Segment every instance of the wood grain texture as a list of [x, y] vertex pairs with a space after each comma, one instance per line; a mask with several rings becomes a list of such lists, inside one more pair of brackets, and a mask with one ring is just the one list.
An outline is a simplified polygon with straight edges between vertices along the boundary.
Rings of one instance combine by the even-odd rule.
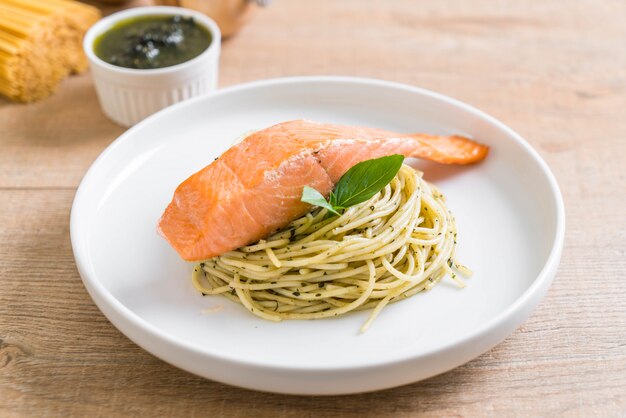
[[92, 160], [124, 130], [108, 121], [100, 112], [89, 74], [68, 79], [56, 95], [40, 103], [29, 105], [0, 102], [0, 416], [257, 416], [261, 417], [354, 416], [401, 417], [426, 416], [626, 416], [626, 168], [626, 5], [624, 1], [443, 0], [435, 2], [342, 0], [299, 1], [275, 0], [269, 8], [259, 11], [237, 36], [224, 42], [221, 66], [221, 86], [268, 77], [310, 74], [341, 74], [383, 78], [426, 87], [471, 103], [506, 122], [525, 137], [541, 153], [556, 174], [564, 196], [568, 221], [563, 259], [553, 287], [530, 319], [503, 343], [477, 359], [450, 372], [416, 384], [370, 394], [322, 398], [273, 395], [239, 389], [208, 381], [171, 367], [134, 345], [103, 317], [84, 290], [74, 265], [69, 238], [69, 210], [76, 186]]

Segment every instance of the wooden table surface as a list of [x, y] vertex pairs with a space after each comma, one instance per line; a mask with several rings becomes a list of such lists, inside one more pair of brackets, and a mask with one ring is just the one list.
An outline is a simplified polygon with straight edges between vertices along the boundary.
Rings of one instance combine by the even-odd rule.
[[101, 114], [89, 73], [67, 80], [53, 97], [33, 105], [0, 103], [0, 416], [258, 416], [262, 417], [341, 416], [626, 416], [626, 406], [626, 3], [622, 0], [536, 1], [442, 0], [433, 2], [344, 0], [304, 1], [275, 0], [269, 8], [259, 11], [237, 36], [223, 43], [220, 86], [271, 77], [310, 74], [339, 74], [381, 78], [422, 86], [466, 101], [504, 121], [524, 136], [547, 161], [560, 182], [567, 210], [567, 231], [561, 266], [548, 295], [527, 322], [496, 348], [460, 368], [419, 383], [375, 393], [327, 398], [284, 396], [244, 390], [205, 380], [174, 368], [137, 347], [107, 321], [85, 291], [74, 265], [69, 236], [69, 210], [79, 181], [95, 157], [123, 131]]

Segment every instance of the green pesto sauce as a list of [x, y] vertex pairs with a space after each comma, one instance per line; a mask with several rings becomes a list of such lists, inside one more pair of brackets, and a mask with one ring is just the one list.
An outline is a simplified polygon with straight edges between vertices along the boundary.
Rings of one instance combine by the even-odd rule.
[[151, 69], [167, 67], [185, 62], [199, 55], [210, 46], [212, 39], [210, 32], [203, 26], [197, 23], [190, 17], [184, 17], [180, 15], [154, 15], [131, 18], [119, 22], [97, 38], [94, 43], [94, 52], [101, 59], [110, 64], [126, 68], [141, 69]]

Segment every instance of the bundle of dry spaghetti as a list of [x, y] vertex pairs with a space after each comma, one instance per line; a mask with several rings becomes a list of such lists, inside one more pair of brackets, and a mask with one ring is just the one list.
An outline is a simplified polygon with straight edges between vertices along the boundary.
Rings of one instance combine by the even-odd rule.
[[69, 74], [81, 72], [87, 68], [87, 60], [82, 50], [82, 38], [89, 27], [99, 19], [100, 14], [97, 8], [71, 0], [0, 0], [0, 94], [17, 101], [29, 102], [41, 99], [54, 92], [60, 81]]

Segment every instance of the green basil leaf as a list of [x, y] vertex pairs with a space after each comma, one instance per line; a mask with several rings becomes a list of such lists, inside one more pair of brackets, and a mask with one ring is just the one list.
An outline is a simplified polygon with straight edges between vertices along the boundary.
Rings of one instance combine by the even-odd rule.
[[304, 186], [302, 194], [301, 201], [307, 203], [317, 206], [325, 208], [330, 212], [336, 215], [340, 215], [339, 214], [320, 192], [315, 189], [308, 186]]
[[329, 199], [328, 200], [331, 205], [334, 206], [336, 205], [336, 197], [333, 191], [331, 191], [329, 195]]
[[346, 172], [335, 186], [332, 205], [346, 208], [363, 202], [369, 199], [383, 188], [395, 177], [402, 165], [404, 158], [402, 155], [393, 155], [365, 161], [355, 165]]

